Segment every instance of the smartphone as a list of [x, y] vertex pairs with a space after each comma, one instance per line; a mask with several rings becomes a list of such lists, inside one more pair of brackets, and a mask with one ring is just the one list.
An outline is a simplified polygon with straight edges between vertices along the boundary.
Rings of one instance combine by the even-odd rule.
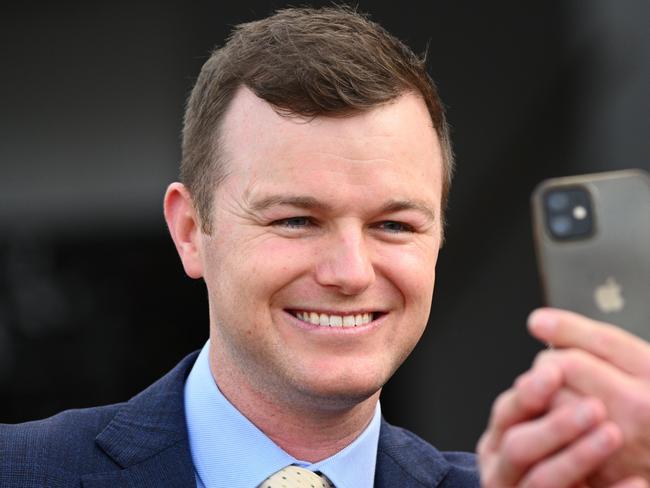
[[645, 339], [650, 341], [650, 174], [641, 170], [624, 170], [603, 173], [548, 179], [538, 185], [532, 195], [533, 231], [539, 270], [546, 304], [550, 306], [574, 311], [595, 319], [615, 324]]

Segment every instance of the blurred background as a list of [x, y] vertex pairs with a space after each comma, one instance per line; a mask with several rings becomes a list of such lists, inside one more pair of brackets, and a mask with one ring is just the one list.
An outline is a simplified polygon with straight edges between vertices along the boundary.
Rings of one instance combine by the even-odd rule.
[[[285, 2], [241, 1], [183, 2], [13, 2], [0, 16], [0, 422], [19, 422], [51, 415], [60, 410], [125, 400], [154, 381], [190, 351], [201, 347], [208, 335], [207, 306], [203, 284], [185, 277], [162, 219], [162, 198], [166, 185], [177, 177], [183, 102], [212, 47], [223, 42], [232, 25], [264, 17]], [[448, 216], [447, 242], [441, 253], [430, 325], [418, 348], [384, 390], [383, 407], [386, 419], [411, 429], [443, 449], [472, 450], [485, 425], [493, 398], [527, 368], [540, 346], [526, 334], [525, 319], [531, 309], [542, 304], [535, 264], [529, 215], [529, 194], [538, 182], [548, 177], [635, 167], [650, 170], [650, 3], [646, 0], [572, 0], [524, 2], [427, 1], [359, 1], [361, 8], [420, 53], [428, 47], [430, 70], [448, 107], [458, 165]]]

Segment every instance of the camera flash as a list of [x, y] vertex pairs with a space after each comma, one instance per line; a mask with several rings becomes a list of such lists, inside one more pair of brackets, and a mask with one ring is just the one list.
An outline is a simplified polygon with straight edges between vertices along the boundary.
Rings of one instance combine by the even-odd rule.
[[573, 207], [573, 214], [574, 218], [578, 220], [582, 220], [587, 217], [587, 211], [585, 207], [580, 205]]

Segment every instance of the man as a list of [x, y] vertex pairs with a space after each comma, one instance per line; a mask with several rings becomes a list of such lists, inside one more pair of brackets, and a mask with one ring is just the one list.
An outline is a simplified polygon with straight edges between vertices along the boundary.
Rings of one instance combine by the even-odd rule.
[[[347, 9], [289, 9], [261, 21], [239, 26], [224, 47], [214, 52], [202, 70], [186, 109], [180, 183], [170, 184], [165, 199], [165, 218], [187, 275], [205, 280], [209, 298], [210, 340], [200, 353], [188, 356], [172, 372], [127, 403], [64, 413], [43, 421], [0, 427], [0, 486], [166, 486], [233, 487], [284, 486], [290, 477], [315, 479], [301, 486], [372, 487], [475, 487], [479, 482], [471, 454], [441, 453], [412, 434], [383, 422], [378, 401], [381, 388], [412, 350], [425, 328], [433, 291], [436, 260], [443, 234], [443, 215], [452, 169], [451, 150], [442, 105], [420, 59], [376, 24]], [[593, 474], [628, 488], [642, 481], [611, 453], [626, 445], [619, 430], [623, 420], [600, 393], [578, 385], [580, 376], [562, 363], [564, 350], [547, 357], [500, 400], [480, 448], [484, 478], [489, 486], [574, 486]], [[565, 463], [595, 428], [606, 432], [600, 450], [587, 451], [578, 463]], [[547, 341], [591, 349], [576, 339], [540, 329], [540, 320], [531, 320], [534, 332]], [[576, 409], [586, 404], [586, 420], [572, 424]], [[629, 366], [631, 376], [641, 370], [641, 362]], [[528, 448], [522, 460], [513, 446]], [[576, 402], [581, 395], [603, 398]]]
[[201, 71], [185, 112], [181, 182], [169, 185], [164, 201], [165, 218], [187, 275], [205, 280], [209, 297], [210, 340], [199, 354], [189, 356], [164, 378], [125, 404], [62, 413], [44, 421], [0, 428], [1, 486], [180, 486], [233, 487], [284, 486], [285, 478], [317, 477], [305, 486], [368, 487], [462, 487], [479, 486], [472, 454], [441, 453], [414, 435], [383, 422], [378, 401], [381, 388], [412, 350], [425, 328], [433, 291], [436, 261], [443, 234], [443, 212], [451, 175], [451, 154], [443, 108], [422, 60], [382, 28], [349, 9], [286, 9], [267, 19], [237, 27], [225, 46], [214, 52]]

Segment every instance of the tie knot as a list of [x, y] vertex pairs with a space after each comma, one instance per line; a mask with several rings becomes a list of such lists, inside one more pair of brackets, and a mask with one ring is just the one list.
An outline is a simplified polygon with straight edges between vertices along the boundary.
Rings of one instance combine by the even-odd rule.
[[272, 475], [259, 485], [259, 488], [335, 488], [325, 476], [300, 467], [291, 465], [284, 468]]

